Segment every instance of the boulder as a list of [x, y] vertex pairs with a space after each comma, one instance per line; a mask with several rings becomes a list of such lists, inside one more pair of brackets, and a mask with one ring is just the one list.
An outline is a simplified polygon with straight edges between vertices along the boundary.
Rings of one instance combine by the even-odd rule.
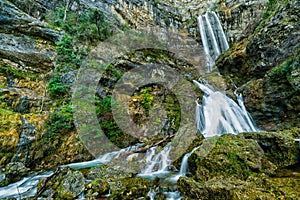
[[225, 134], [214, 140], [209, 138], [212, 142], [209, 147], [207, 145], [208, 141], [203, 141], [205, 146], [201, 147], [190, 156], [189, 161], [189, 167], [191, 172], [194, 176], [195, 180], [199, 180], [204, 181], [210, 179], [214, 177], [222, 176], [229, 177], [236, 177], [240, 179], [246, 179], [250, 175], [254, 173], [262, 173], [273, 174], [277, 167], [267, 159], [262, 148], [261, 148], [256, 140], [252, 139], [245, 139], [244, 137], [239, 135]]
[[80, 195], [84, 190], [85, 188], [85, 179], [83, 175], [80, 171], [75, 171], [67, 167], [63, 167], [63, 168], [56, 170], [56, 172], [51, 176], [47, 178], [41, 180], [38, 186], [37, 190], [40, 197], [51, 197], [57, 199], [73, 199]]

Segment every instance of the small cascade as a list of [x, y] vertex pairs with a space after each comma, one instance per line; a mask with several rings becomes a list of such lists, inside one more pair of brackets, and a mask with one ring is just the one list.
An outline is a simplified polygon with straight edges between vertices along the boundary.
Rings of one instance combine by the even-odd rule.
[[188, 165], [188, 159], [196, 150], [200, 148], [200, 146], [199, 146], [197, 147], [196, 147], [190, 152], [184, 155], [183, 159], [182, 160], [179, 173], [167, 179], [167, 181], [174, 183], [176, 183], [181, 176], [185, 176], [187, 171]]
[[231, 133], [236, 134], [242, 132], [255, 132], [259, 131], [251, 117], [247, 111], [243, 103], [242, 96], [237, 94], [238, 104], [224, 94], [219, 91], [215, 91], [211, 86], [207, 84], [202, 84], [194, 80], [194, 84], [204, 92], [201, 106], [196, 100], [196, 123], [197, 127], [202, 133], [206, 137], [210, 137], [227, 133]]
[[196, 147], [192, 150], [192, 151], [188, 153], [183, 157], [181, 165], [179, 174], [182, 176], [185, 176], [187, 171], [188, 163], [188, 159], [196, 150], [200, 148], [200, 146]]
[[159, 153], [155, 154], [156, 148], [158, 147], [153, 147], [148, 150], [145, 157], [146, 165], [145, 167], [138, 176], [145, 177], [143, 178], [148, 178], [152, 179], [158, 176], [163, 176], [169, 173], [168, 167], [171, 165], [171, 161], [169, 158], [169, 154], [171, 149], [171, 145], [169, 142]]
[[206, 56], [208, 71], [208, 72], [212, 72], [212, 67], [215, 63], [216, 58], [223, 52], [229, 48], [229, 46], [225, 35], [219, 19], [215, 12], [208, 12], [204, 15], [202, 15], [198, 17], [198, 25], [204, 49]]

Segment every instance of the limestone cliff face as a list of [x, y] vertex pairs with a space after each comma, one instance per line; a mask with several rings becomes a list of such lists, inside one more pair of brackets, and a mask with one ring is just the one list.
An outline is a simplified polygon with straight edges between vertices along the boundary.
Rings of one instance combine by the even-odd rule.
[[215, 11], [221, 19], [223, 27], [226, 33], [227, 38], [231, 44], [246, 36], [253, 23], [260, 19], [263, 12], [265, 12], [267, 0], [260, 1], [242, 0], [198, 0], [194, 1], [190, 0], [169, 0], [163, 1], [141, 0], [134, 1], [118, 0], [112, 0], [108, 1], [95, 1], [94, 5], [105, 10], [106, 11], [115, 15], [121, 22], [130, 24], [137, 28], [141, 27], [158, 26], [177, 32], [178, 31], [184, 32], [194, 37], [200, 37], [197, 25], [197, 16], [204, 14], [208, 11]]

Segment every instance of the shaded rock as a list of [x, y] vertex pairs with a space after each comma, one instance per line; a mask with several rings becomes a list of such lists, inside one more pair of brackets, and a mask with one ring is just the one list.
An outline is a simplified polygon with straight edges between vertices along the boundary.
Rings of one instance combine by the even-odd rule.
[[293, 165], [300, 161], [300, 155], [297, 143], [293, 140], [300, 137], [300, 131], [299, 127], [294, 129], [276, 132], [269, 132], [245, 133], [241, 134], [247, 139], [252, 139], [257, 141], [261, 148], [262, 148], [267, 159], [280, 168]]
[[55, 4], [55, 1], [39, 0], [32, 1], [29, 3], [25, 1], [19, 0], [10, 0], [10, 2], [11, 2], [24, 12], [33, 17], [41, 20], [44, 19], [47, 13], [47, 11], [53, 9], [57, 3], [57, 1]]

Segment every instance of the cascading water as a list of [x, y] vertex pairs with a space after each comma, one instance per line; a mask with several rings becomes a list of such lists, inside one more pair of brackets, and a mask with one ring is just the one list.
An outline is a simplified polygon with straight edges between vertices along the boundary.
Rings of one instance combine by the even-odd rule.
[[25, 177], [21, 180], [17, 182], [11, 184], [7, 186], [3, 187], [0, 188], [0, 199], [5, 198], [11, 198], [13, 197], [17, 199], [21, 199], [34, 196], [36, 194], [37, 190], [37, 186], [39, 182], [42, 178], [45, 178], [50, 176], [54, 173], [51, 171], [47, 172], [46, 172], [39, 174], [34, 174], [30, 176]]
[[163, 176], [169, 173], [168, 167], [171, 165], [171, 161], [169, 158], [169, 154], [171, 149], [171, 145], [169, 142], [159, 153], [155, 154], [156, 148], [158, 147], [153, 147], [148, 150], [145, 157], [146, 165], [145, 167], [138, 176], [139, 176], [152, 179], [158, 176]]
[[208, 12], [204, 15], [202, 15], [197, 18], [198, 20], [198, 25], [200, 32], [202, 42], [206, 56], [208, 71], [208, 72], [212, 72], [212, 67], [215, 63], [215, 59], [223, 52], [229, 48], [229, 46], [225, 35], [222, 27], [220, 21], [215, 12]]
[[185, 176], [187, 171], [188, 165], [188, 159], [196, 150], [200, 148], [200, 146], [196, 147], [190, 152], [184, 155], [184, 156], [182, 160], [179, 173], [167, 179], [167, 181], [174, 183], [176, 183], [178, 179], [182, 176]]
[[237, 95], [238, 104], [224, 94], [211, 88], [208, 84], [202, 84], [196, 81], [193, 81], [196, 86], [201, 89], [204, 93], [201, 106], [196, 100], [196, 123], [197, 127], [202, 133], [206, 137], [211, 137], [216, 135], [220, 135], [226, 133], [231, 133], [236, 134], [242, 132], [255, 132], [259, 131], [251, 117], [247, 111], [243, 103], [241, 95]]
[[[97, 158], [93, 160], [84, 162], [72, 163], [65, 166], [67, 166], [74, 169], [80, 169], [92, 167], [99, 165], [108, 163], [109, 162], [114, 159], [119, 158], [119, 157], [123, 152], [127, 152], [135, 150], [142, 146], [142, 144], [136, 144], [138, 145], [128, 147], [120, 150], [118, 151], [110, 152], [100, 156]], [[136, 154], [133, 154], [129, 156], [136, 156]]]

